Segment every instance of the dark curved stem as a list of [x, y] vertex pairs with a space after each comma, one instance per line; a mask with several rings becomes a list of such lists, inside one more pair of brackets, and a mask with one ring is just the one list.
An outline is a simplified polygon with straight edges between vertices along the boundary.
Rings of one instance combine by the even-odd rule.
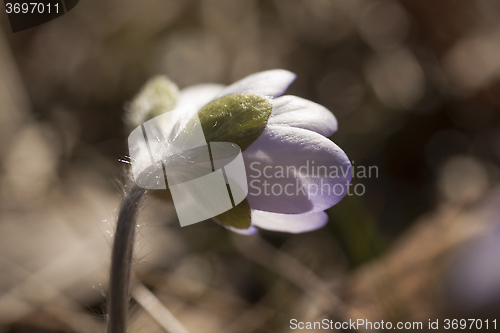
[[127, 314], [129, 303], [129, 287], [132, 265], [135, 232], [139, 210], [146, 193], [146, 191], [133, 183], [126, 189], [124, 198], [122, 200], [118, 216], [112, 251], [109, 287], [108, 333], [126, 333]]

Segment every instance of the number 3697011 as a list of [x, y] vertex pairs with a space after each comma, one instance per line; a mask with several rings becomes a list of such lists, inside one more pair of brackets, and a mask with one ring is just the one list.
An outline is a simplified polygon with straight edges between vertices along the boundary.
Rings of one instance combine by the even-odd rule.
[[6, 13], [9, 14], [22, 14], [20, 13], [26, 14], [30, 13], [31, 14], [44, 14], [59, 13], [60, 9], [59, 7], [59, 3], [52, 4], [50, 3], [47, 4], [34, 2], [26, 3], [6, 3]]

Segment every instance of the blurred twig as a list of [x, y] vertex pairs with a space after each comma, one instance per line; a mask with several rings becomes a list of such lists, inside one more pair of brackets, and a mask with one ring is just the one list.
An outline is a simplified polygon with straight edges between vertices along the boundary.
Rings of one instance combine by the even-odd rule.
[[236, 247], [243, 255], [283, 277], [293, 283], [315, 299], [318, 305], [323, 311], [346, 320], [348, 311], [346, 307], [340, 298], [332, 293], [328, 285], [324, 282], [309, 269], [294, 258], [286, 253], [277, 249], [257, 235], [250, 237], [237, 235], [233, 235], [233, 240]]
[[[15, 271], [18, 276], [25, 278], [21, 283], [14, 287], [7, 293], [3, 294], [0, 299], [0, 308], [5, 311], [0, 318], [0, 323], [5, 322], [12, 322], [17, 318], [27, 315], [38, 307], [43, 307], [44, 310], [72, 328], [76, 333], [85, 333], [96, 332], [101, 326], [93, 317], [83, 312], [81, 306], [60, 292], [61, 286], [54, 286], [46, 282], [43, 278], [42, 270], [32, 274], [20, 266], [4, 257], [0, 256], [0, 262], [2, 267], [8, 267], [10, 271]], [[37, 294], [32, 293], [33, 290], [38, 290]]]
[[142, 283], [138, 282], [132, 290], [132, 296], [149, 314], [166, 332], [175, 333], [190, 333], [175, 317], [156, 297], [150, 290], [145, 287]]

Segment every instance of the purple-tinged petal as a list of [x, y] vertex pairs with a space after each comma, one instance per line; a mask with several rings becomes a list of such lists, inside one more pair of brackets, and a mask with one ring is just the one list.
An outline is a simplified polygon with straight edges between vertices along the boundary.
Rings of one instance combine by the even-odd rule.
[[335, 143], [315, 132], [299, 128], [268, 125], [259, 138], [249, 147], [243, 153], [249, 186], [248, 200], [251, 208], [271, 212], [287, 214], [297, 214], [322, 211], [338, 203], [347, 193], [352, 174], [352, 168], [348, 157]]
[[218, 98], [230, 95], [244, 93], [250, 93], [264, 96], [275, 97], [282, 95], [291, 83], [295, 80], [296, 76], [295, 74], [289, 71], [280, 69], [272, 70], [256, 73], [246, 77], [241, 80], [236, 82], [229, 86], [219, 93]]
[[498, 227], [490, 233], [479, 238], [470, 243], [463, 249], [459, 253], [446, 275], [448, 276], [447, 287], [447, 291], [453, 303], [464, 310], [475, 311], [490, 307], [500, 303], [500, 262], [497, 260], [500, 253], [500, 230]]
[[273, 213], [257, 210], [252, 210], [252, 223], [256, 226], [263, 229], [282, 232], [295, 233], [301, 233], [316, 230], [323, 227], [328, 222], [328, 216], [324, 211], [320, 212], [300, 214], [285, 214]]
[[282, 96], [273, 100], [273, 112], [268, 122], [269, 125], [288, 126], [301, 128], [313, 131], [325, 136], [329, 136], [336, 132], [338, 125], [335, 116], [326, 108], [314, 102], [295, 96]]
[[177, 100], [176, 108], [182, 107], [187, 105], [194, 104], [198, 110], [211, 101], [226, 87], [224, 85], [216, 84], [200, 84], [187, 87], [181, 90], [178, 95]]

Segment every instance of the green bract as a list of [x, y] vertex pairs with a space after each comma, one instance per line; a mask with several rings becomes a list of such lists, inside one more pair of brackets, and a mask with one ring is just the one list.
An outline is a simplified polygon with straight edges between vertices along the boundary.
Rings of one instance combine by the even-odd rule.
[[134, 128], [149, 120], [166, 112], [173, 110], [177, 102], [177, 98], [179, 91], [177, 85], [164, 76], [156, 76], [148, 81], [134, 98], [127, 110], [125, 119], [127, 124], [130, 128]]
[[[264, 97], [252, 94], [236, 94], [220, 98], [208, 104], [199, 111], [198, 114], [205, 137], [207, 142], [229, 142], [237, 144], [243, 151], [251, 145], [262, 133], [266, 126], [272, 111], [272, 103]], [[239, 229], [246, 229], [250, 227], [251, 223], [251, 210], [246, 198], [242, 202], [232, 209], [215, 217], [221, 223]]]
[[244, 93], [232, 95], [220, 98], [204, 106], [198, 113], [202, 128], [207, 142], [229, 142], [237, 144], [243, 151], [261, 135], [265, 128], [272, 111], [272, 103], [264, 97], [257, 95]]
[[230, 226], [237, 229], [248, 229], [251, 225], [251, 212], [249, 204], [246, 198], [237, 205], [233, 208], [215, 217], [219, 222], [225, 225]]

